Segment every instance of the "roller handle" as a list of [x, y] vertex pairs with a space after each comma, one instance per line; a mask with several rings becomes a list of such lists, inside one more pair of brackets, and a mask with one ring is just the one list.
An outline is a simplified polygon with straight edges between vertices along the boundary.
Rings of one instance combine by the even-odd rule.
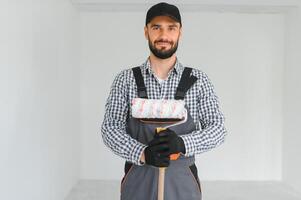
[[165, 167], [160, 167], [159, 170], [158, 185], [158, 200], [164, 200], [164, 185], [165, 179], [164, 181], [165, 177]]
[[[159, 169], [158, 186], [158, 200], [164, 200], [164, 189], [165, 169], [167, 168], [163, 167], [160, 167]], [[175, 154], [171, 154], [170, 156], [170, 160], [177, 160], [179, 158], [180, 154], [181, 153], [177, 153]], [[156, 129], [156, 133], [158, 134], [162, 131], [167, 129], [168, 128], [158, 127]]]

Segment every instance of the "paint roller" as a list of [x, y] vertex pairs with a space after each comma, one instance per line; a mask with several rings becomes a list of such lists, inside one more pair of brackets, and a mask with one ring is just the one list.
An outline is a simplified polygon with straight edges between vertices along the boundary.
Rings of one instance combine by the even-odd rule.
[[[156, 128], [156, 134], [158, 134], [162, 131], [170, 127], [178, 125], [186, 122], [187, 118], [187, 111], [185, 107], [185, 103], [184, 100], [179, 100], [169, 99], [171, 100], [163, 99], [153, 99], [137, 98], [132, 99], [132, 116], [139, 119], [144, 122], [152, 123], [153, 122], [161, 124], [161, 126]], [[159, 167], [158, 188], [158, 200], [164, 200], [164, 185], [165, 171], [165, 167]], [[170, 155], [170, 160], [177, 160], [181, 154], [179, 153]]]

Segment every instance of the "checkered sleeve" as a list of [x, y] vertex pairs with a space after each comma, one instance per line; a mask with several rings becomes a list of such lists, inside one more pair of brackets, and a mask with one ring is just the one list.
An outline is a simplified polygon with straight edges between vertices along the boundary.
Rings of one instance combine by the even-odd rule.
[[227, 132], [224, 125], [225, 119], [223, 114], [220, 109], [219, 105], [219, 101], [217, 96], [214, 90], [214, 88], [210, 80], [206, 74], [202, 72], [202, 76], [200, 88], [200, 95], [198, 98], [198, 109], [199, 117], [201, 128], [198, 129], [189, 134], [181, 136], [184, 142], [186, 150], [185, 156], [190, 156], [204, 152], [212, 149], [218, 146], [224, 142]]
[[144, 165], [140, 162], [140, 158], [146, 146], [131, 137], [126, 132], [126, 120], [128, 112], [128, 102], [126, 92], [125, 74], [126, 70], [123, 70], [116, 76], [111, 86], [109, 95], [106, 101], [104, 118], [101, 127], [102, 138], [105, 145], [111, 149], [114, 153], [130, 162], [131, 162], [137, 165]]

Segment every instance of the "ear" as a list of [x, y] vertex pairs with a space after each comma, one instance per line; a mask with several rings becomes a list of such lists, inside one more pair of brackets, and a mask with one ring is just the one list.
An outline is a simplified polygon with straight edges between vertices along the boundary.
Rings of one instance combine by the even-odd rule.
[[179, 39], [182, 38], [182, 26], [179, 30]]
[[148, 39], [148, 30], [146, 25], [144, 28], [144, 35], [146, 39], [147, 41]]

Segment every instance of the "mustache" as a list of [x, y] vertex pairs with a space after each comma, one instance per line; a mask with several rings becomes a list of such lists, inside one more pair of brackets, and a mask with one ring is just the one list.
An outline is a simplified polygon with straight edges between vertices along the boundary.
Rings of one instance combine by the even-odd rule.
[[163, 40], [157, 40], [159, 41], [155, 41], [155, 43], [162, 42], [172, 44], [172, 42]]

